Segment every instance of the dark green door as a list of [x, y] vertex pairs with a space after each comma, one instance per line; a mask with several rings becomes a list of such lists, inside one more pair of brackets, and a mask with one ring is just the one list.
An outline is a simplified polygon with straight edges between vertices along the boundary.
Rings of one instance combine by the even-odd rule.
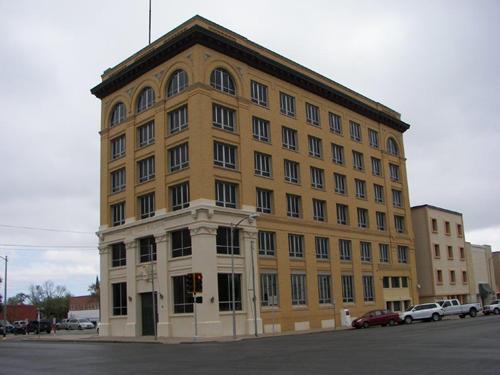
[[[153, 308], [153, 304], [152, 293], [151, 292], [147, 293], [142, 293], [141, 296], [142, 325], [142, 336], [150, 336], [154, 335], [154, 329]], [[155, 292], [155, 299], [156, 321], [158, 317], [157, 314], [157, 296]]]

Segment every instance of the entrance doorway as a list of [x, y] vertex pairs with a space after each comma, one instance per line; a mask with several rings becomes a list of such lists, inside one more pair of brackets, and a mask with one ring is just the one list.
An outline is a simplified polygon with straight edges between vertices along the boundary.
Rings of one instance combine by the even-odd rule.
[[[147, 293], [141, 293], [141, 302], [142, 324], [142, 336], [153, 336], [154, 334], [153, 304], [152, 291]], [[158, 310], [157, 293], [155, 292], [154, 296], [154, 300], [155, 314], [156, 322], [158, 322]]]

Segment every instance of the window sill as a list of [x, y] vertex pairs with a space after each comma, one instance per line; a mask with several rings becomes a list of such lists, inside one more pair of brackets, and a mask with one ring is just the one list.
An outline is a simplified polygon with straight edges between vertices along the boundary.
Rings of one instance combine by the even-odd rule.
[[114, 267], [112, 266], [107, 269], [110, 271], [115, 271], [126, 270], [126, 265], [124, 266], [116, 266]]
[[234, 135], [239, 135], [239, 132], [237, 130], [236, 124], [234, 130], [227, 129], [220, 127], [216, 126], [212, 124], [212, 129], [213, 129], [226, 133]]
[[254, 176], [267, 179], [272, 180], [274, 180], [274, 176], [273, 178], [272, 174], [269, 176], [262, 175], [254, 172]]
[[139, 145], [136, 146], [134, 151], [136, 151], [136, 152], [140, 150], [144, 149], [150, 146], [152, 146], [156, 143], [155, 142], [151, 142], [153, 143], [149, 143], [144, 145], [139, 146]]
[[138, 182], [136, 182], [135, 187], [142, 185], [144, 185], [150, 182], [151, 182], [155, 181], [156, 177], [153, 177], [149, 179], [144, 181]]
[[272, 145], [271, 140], [268, 141], [261, 139], [256, 138], [253, 134], [252, 137], [252, 139], [257, 142], [263, 143], [268, 145]]
[[187, 132], [189, 129], [189, 123], [186, 127], [178, 131], [176, 131], [172, 133], [171, 132], [167, 130], [167, 134], [165, 135], [165, 139], [174, 137], [180, 134]]
[[280, 110], [280, 114], [284, 116], [289, 118], [294, 119], [296, 120], [297, 118], [296, 119], [296, 114], [291, 114], [285, 113], [281, 111]]
[[270, 108], [269, 109], [269, 104], [265, 105], [257, 102], [255, 101], [251, 98], [250, 100], [252, 104], [258, 107], [263, 108], [269, 110]]
[[186, 170], [188, 170], [190, 169], [190, 165], [188, 163], [188, 165], [179, 169], [173, 170], [175, 171], [170, 171], [170, 169], [167, 173], [167, 175], [170, 176], [180, 173]]
[[308, 305], [292, 305], [292, 310], [308, 310]]

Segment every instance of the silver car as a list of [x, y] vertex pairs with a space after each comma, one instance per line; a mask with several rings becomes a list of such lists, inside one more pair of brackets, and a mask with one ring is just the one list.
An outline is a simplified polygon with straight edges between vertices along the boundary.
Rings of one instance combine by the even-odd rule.
[[72, 330], [76, 329], [80, 330], [85, 329], [93, 329], [94, 325], [90, 320], [86, 319], [70, 319], [67, 324], [67, 329]]
[[411, 324], [415, 320], [421, 320], [436, 321], [441, 320], [444, 315], [444, 310], [439, 304], [435, 303], [427, 303], [423, 304], [419, 304], [414, 306], [410, 306], [408, 310], [400, 314], [400, 320], [407, 324]]

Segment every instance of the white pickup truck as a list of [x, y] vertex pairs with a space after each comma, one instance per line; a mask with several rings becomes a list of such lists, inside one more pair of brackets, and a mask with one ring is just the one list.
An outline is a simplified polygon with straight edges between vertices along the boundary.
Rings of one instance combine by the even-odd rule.
[[481, 310], [481, 304], [479, 303], [462, 304], [456, 299], [452, 299], [448, 300], [443, 300], [435, 301], [443, 308], [445, 316], [452, 315], [457, 315], [461, 318], [465, 318], [468, 314], [471, 317], [476, 317], [479, 310]]

